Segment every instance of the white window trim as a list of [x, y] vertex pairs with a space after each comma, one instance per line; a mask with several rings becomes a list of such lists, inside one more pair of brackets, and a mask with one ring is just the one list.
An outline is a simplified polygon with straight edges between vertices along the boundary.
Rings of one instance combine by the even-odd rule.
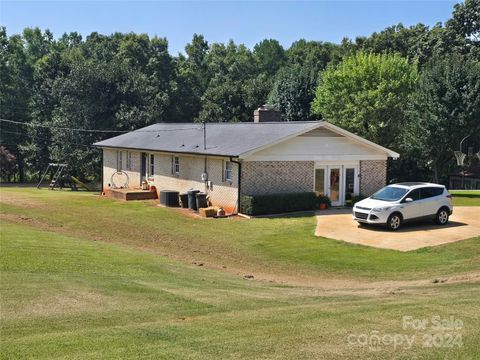
[[148, 157], [148, 176], [149, 178], [154, 177], [155, 173], [155, 155], [151, 153], [150, 153]]
[[179, 176], [180, 174], [180, 157], [178, 156], [172, 156], [172, 175]]
[[128, 151], [126, 151], [126, 169], [128, 170], [132, 170], [132, 162], [131, 158], [132, 156], [132, 152]]
[[122, 171], [123, 169], [123, 151], [119, 150], [117, 150], [116, 155], [117, 165], [116, 163], [117, 171]]
[[[224, 162], [224, 182], [232, 183], [233, 181], [233, 162], [228, 160]], [[229, 164], [230, 165], [230, 169], [227, 169], [227, 165]]]

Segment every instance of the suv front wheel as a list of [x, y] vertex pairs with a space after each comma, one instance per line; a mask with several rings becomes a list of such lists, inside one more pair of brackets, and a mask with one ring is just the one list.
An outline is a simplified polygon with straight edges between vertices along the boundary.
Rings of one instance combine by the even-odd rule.
[[437, 213], [435, 220], [435, 222], [439, 225], [444, 225], [448, 222], [449, 218], [449, 210], [445, 208], [441, 208]]
[[390, 215], [387, 221], [387, 225], [386, 223], [388, 229], [394, 231], [398, 230], [401, 227], [402, 223], [402, 218], [400, 214], [399, 213], [395, 213], [391, 215]]

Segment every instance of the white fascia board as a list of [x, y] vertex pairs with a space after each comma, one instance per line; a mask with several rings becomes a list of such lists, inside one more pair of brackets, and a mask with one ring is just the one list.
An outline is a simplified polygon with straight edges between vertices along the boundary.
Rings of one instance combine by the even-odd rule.
[[345, 136], [353, 139], [363, 144], [386, 153], [388, 157], [391, 157], [395, 159], [400, 157], [400, 154], [382, 146], [372, 142], [359, 136], [352, 133], [339, 127], [327, 122], [323, 122], [322, 126], [332, 131]]
[[253, 155], [243, 160], [246, 161], [331, 161], [335, 162], [348, 161], [354, 161], [377, 160], [387, 160], [388, 156], [383, 154], [371, 155], [321, 155], [303, 154], [299, 155], [298, 154], [294, 155], [289, 155], [277, 156], [273, 155], [257, 156]]

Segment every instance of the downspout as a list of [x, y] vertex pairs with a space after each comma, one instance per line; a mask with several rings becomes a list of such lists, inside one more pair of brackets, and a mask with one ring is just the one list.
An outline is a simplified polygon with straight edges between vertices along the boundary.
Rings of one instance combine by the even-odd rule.
[[207, 195], [209, 192], [208, 179], [207, 164], [207, 155], [205, 155], [204, 160], [204, 173], [207, 174], [207, 177], [205, 181], [204, 179], [204, 191]]
[[[207, 178], [204, 181], [204, 191], [207, 195], [209, 192], [208, 180], [207, 165], [207, 155], [205, 155], [204, 160], [204, 173], [207, 174]], [[205, 152], [207, 148], [206, 141], [206, 123], [204, 120], [203, 124], [202, 129], [203, 127], [203, 148]]]
[[104, 151], [102, 147], [101, 152], [101, 182], [100, 191], [100, 195], [104, 195]]
[[233, 159], [233, 157], [230, 157], [230, 161], [238, 165], [238, 184], [237, 203], [237, 213], [240, 213], [240, 207], [241, 189], [241, 167], [242, 163], [239, 161]]

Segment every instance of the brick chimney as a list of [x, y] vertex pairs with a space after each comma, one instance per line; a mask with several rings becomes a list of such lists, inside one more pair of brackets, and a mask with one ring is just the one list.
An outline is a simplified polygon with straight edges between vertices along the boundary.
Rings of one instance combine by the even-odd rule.
[[254, 111], [254, 121], [255, 123], [262, 122], [279, 122], [283, 121], [281, 114], [281, 112], [275, 109], [276, 108], [272, 105], [263, 105]]

